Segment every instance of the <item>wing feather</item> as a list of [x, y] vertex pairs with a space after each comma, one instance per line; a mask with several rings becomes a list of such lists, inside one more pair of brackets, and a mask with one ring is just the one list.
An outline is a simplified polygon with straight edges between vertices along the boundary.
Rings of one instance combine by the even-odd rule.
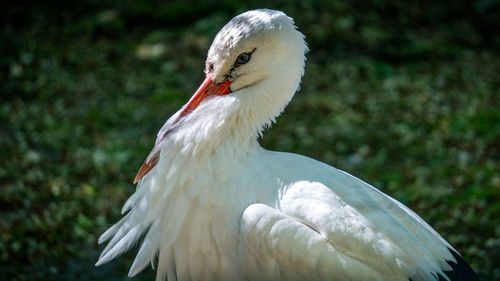
[[366, 266], [355, 259], [339, 251], [320, 234], [300, 222], [276, 209], [263, 204], [251, 204], [244, 212], [242, 217], [241, 232], [242, 236], [241, 251], [244, 260], [246, 273], [249, 280], [262, 280], [263, 276], [267, 276], [266, 280], [392, 280], [382, 278], [376, 271]]
[[[444, 272], [451, 269], [448, 261], [455, 262], [455, 259], [448, 249], [452, 247], [417, 215], [400, 203], [360, 180], [344, 172], [334, 169], [334, 176], [322, 182], [327, 182], [328, 186], [318, 181], [294, 181], [284, 187], [275, 208], [262, 204], [253, 204], [244, 211], [241, 222], [241, 231], [243, 247], [242, 254], [249, 268], [263, 268], [259, 272], [266, 276], [273, 276], [272, 280], [331, 280], [332, 276], [339, 280], [406, 280], [412, 278], [413, 281], [438, 280], [438, 275], [446, 276]], [[248, 269], [249, 280], [260, 275], [252, 276], [252, 270]]]

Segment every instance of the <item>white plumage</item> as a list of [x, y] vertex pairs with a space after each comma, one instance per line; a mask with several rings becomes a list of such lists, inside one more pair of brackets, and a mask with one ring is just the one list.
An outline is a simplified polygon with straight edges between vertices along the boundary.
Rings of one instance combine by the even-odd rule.
[[[206, 64], [207, 78], [186, 106], [169, 119], [159, 132], [155, 147], [139, 172], [137, 190], [124, 205], [122, 212], [127, 214], [100, 237], [99, 244], [109, 240], [96, 265], [106, 263], [129, 249], [145, 234], [128, 276], [135, 276], [150, 263], [157, 268], [157, 280], [291, 280], [439, 280], [451, 280], [444, 274], [462, 262], [451, 246], [417, 215], [400, 203], [351, 175], [315, 160], [294, 154], [268, 151], [260, 147], [256, 140], [264, 128], [272, 123], [292, 98], [299, 85], [304, 69], [306, 47], [303, 36], [295, 27], [292, 19], [281, 12], [264, 9], [244, 13], [231, 20], [217, 35], [209, 51]], [[470, 268], [465, 271], [474, 277]]]

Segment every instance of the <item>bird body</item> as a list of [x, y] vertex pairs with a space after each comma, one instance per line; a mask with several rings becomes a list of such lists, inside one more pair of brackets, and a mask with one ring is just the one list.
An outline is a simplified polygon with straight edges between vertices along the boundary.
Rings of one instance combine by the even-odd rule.
[[[189, 102], [167, 121], [158, 134], [156, 144], [136, 177], [140, 184], [121, 210], [127, 214], [100, 237], [99, 242], [109, 241], [96, 265], [104, 264], [126, 251], [144, 237], [129, 274], [135, 276], [150, 263], [157, 268], [157, 280], [291, 280], [447, 280], [447, 272], [453, 272], [455, 264], [463, 265], [460, 257], [450, 245], [416, 214], [400, 203], [361, 180], [321, 162], [296, 154], [269, 151], [262, 148], [256, 140], [264, 128], [270, 125], [292, 98], [303, 74], [306, 46], [301, 33], [297, 31], [291, 19], [281, 12], [264, 9], [246, 12], [230, 21], [217, 35], [209, 51], [206, 67], [207, 78]], [[476, 276], [465, 263], [467, 276]]]

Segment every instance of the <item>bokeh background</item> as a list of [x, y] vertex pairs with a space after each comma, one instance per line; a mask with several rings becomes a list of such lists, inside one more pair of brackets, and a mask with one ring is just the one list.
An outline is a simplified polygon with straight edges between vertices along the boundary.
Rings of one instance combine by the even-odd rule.
[[[134, 190], [132, 179], [154, 142], [156, 132], [168, 117], [186, 102], [203, 78], [202, 70], [206, 52], [217, 31], [233, 16], [248, 9], [265, 7], [283, 10], [295, 19], [310, 47], [302, 88], [275, 126], [266, 132], [261, 142], [265, 148], [300, 153], [320, 160], [347, 171], [374, 185], [414, 209], [463, 254], [484, 280], [500, 280], [500, 0], [400, 1], [393, 0], [327, 1], [150, 1], [70, 0], [66, 1], [1, 1], [0, 10], [0, 280], [130, 280], [125, 277], [135, 253], [131, 252], [104, 267], [94, 268], [100, 248], [96, 242], [97, 237], [120, 216], [120, 207]], [[155, 273], [149, 269], [132, 280], [151, 280]]]

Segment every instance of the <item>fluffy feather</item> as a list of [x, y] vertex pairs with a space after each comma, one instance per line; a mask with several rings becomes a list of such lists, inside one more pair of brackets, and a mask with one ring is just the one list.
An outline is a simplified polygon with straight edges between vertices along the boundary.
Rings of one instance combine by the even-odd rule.
[[[109, 240], [96, 265], [104, 264], [126, 251], [144, 237], [129, 273], [133, 277], [149, 264], [157, 264], [157, 280], [299, 280], [454, 280], [460, 276], [468, 276], [471, 281], [475, 275], [448, 243], [417, 215], [400, 203], [353, 176], [317, 161], [293, 154], [267, 151], [261, 148], [256, 140], [264, 128], [271, 124], [292, 98], [299, 85], [304, 69], [306, 47], [303, 35], [296, 30], [292, 19], [281, 12], [264, 9], [246, 12], [230, 21], [215, 38], [207, 57], [207, 73], [217, 83], [230, 79], [232, 94], [206, 98], [193, 110], [181, 116], [180, 111], [170, 118], [159, 132], [152, 154], [158, 157], [155, 165], [139, 182], [135, 192], [124, 205], [122, 211], [127, 214], [99, 238], [99, 244]], [[233, 62], [239, 53], [255, 50], [250, 61], [243, 66], [236, 67]]]

